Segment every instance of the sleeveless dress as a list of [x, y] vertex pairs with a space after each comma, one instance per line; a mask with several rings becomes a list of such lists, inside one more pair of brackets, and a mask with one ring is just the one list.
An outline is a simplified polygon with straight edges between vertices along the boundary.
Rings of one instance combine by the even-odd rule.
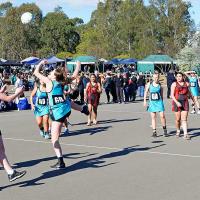
[[[52, 91], [48, 93], [49, 102], [50, 116], [53, 122], [54, 121], [58, 121], [63, 118], [65, 118], [70, 115], [71, 111], [71, 105], [70, 101], [65, 99], [63, 91], [63, 87], [60, 83], [56, 81], [52, 81], [53, 86]], [[65, 119], [61, 120], [64, 121], [64, 120]]]
[[153, 82], [152, 84], [151, 82], [149, 90], [150, 94], [149, 99], [149, 105], [147, 110], [149, 111], [147, 112], [163, 112], [165, 110], [163, 101], [161, 95], [161, 88], [160, 83], [157, 87], [153, 86]]
[[89, 86], [87, 90], [87, 98], [88, 96], [87, 100], [88, 98], [87, 102], [88, 101], [87, 103], [93, 105], [91, 106], [97, 107], [99, 103], [99, 93], [97, 92], [98, 90], [98, 85], [96, 82], [95, 85], [93, 85], [90, 83], [89, 82]]
[[199, 92], [198, 79], [195, 77], [189, 77], [190, 89], [192, 95], [195, 96], [199, 96]]
[[34, 114], [36, 117], [40, 117], [46, 115], [50, 114], [49, 113], [48, 97], [47, 93], [45, 92], [43, 92], [39, 89], [41, 88], [38, 88], [36, 94], [36, 98], [35, 107]]
[[189, 89], [186, 82], [185, 81], [183, 86], [182, 86], [177, 82], [176, 81], [176, 86], [175, 88], [174, 95], [177, 101], [181, 103], [182, 107], [178, 107], [174, 101], [172, 101], [172, 111], [176, 112], [183, 111], [189, 111], [189, 104], [188, 97]]

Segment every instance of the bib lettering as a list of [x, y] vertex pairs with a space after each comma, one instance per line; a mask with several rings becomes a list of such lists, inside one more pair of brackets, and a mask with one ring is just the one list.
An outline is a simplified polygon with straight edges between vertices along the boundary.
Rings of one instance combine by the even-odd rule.
[[47, 99], [45, 98], [38, 98], [38, 102], [37, 100], [38, 105], [47, 105]]
[[64, 97], [61, 95], [54, 95], [52, 96], [53, 100], [53, 104], [56, 105], [62, 103], [66, 102], [65, 101]]
[[154, 101], [161, 99], [160, 98], [160, 97], [159, 93], [155, 92], [156, 93], [151, 93], [151, 100]]
[[191, 82], [190, 85], [192, 87], [196, 87], [196, 82]]

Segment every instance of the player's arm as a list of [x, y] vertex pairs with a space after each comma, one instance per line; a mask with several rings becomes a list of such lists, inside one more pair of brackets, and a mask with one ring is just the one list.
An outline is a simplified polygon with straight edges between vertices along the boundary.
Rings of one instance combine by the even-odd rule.
[[146, 102], [148, 91], [149, 91], [150, 83], [150, 82], [146, 84], [144, 95], [144, 105], [146, 108], [147, 104], [147, 100]]

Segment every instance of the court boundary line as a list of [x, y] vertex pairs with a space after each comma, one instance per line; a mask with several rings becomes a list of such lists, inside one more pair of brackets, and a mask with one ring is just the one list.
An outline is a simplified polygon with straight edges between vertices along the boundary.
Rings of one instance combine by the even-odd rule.
[[[200, 155], [181, 154], [175, 153], [162, 152], [154, 151], [146, 151], [144, 150], [138, 151], [137, 150], [135, 151], [136, 153], [151, 154], [163, 155], [172, 156], [182, 157], [195, 158], [200, 158]], [[75, 144], [65, 143], [60, 143], [61, 145], [66, 146], [80, 147], [89, 148], [99, 149], [112, 150], [119, 150], [117, 151], [127, 150], [125, 149], [113, 147], [104, 147], [92, 145]], [[17, 141], [26, 142], [43, 143], [44, 144], [51, 144], [51, 142], [35, 140], [22, 139], [12, 138], [2, 138], [5, 140]]]

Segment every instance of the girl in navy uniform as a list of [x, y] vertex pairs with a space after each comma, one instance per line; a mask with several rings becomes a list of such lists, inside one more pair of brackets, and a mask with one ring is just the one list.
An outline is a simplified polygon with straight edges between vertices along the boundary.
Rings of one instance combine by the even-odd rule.
[[[42, 82], [38, 80], [37, 79], [33, 90], [30, 96], [30, 99], [32, 110], [34, 110], [34, 114], [36, 118], [36, 120], [40, 130], [40, 135], [46, 139], [50, 139], [49, 128], [49, 113], [48, 96], [46, 90], [45, 84]], [[34, 106], [33, 99], [33, 98], [36, 94], [36, 101]]]
[[[164, 112], [165, 108], [164, 109], [163, 96], [163, 89], [160, 84], [159, 81], [159, 75], [160, 74], [156, 73], [154, 74], [153, 75], [153, 81], [148, 83], [146, 86], [144, 97], [144, 106], [147, 107], [148, 112], [152, 113], [151, 114], [152, 123], [153, 133], [152, 137], [157, 137], [156, 124], [156, 113], [159, 112], [162, 125], [163, 126], [164, 136], [168, 136], [166, 126], [166, 120]], [[147, 100], [146, 102], [148, 91], [149, 93], [149, 102], [147, 105]]]
[[[41, 61], [36, 67], [34, 74], [39, 79], [46, 84], [46, 92], [48, 93], [50, 117], [52, 121], [51, 128], [51, 137], [54, 150], [58, 159], [58, 162], [54, 165], [50, 167], [60, 169], [65, 168], [65, 164], [63, 159], [62, 150], [59, 141], [59, 137], [61, 132], [62, 126], [66, 119], [66, 118], [70, 116], [71, 112], [71, 104], [69, 100], [70, 99], [65, 99], [64, 94], [64, 87], [66, 78], [65, 75], [65, 71], [61, 68], [57, 67], [59, 68], [53, 70], [48, 77], [43, 76], [40, 72], [40, 68], [48, 62], [44, 61]], [[80, 69], [80, 62], [77, 62], [77, 65], [74, 74], [78, 74], [78, 73]]]

